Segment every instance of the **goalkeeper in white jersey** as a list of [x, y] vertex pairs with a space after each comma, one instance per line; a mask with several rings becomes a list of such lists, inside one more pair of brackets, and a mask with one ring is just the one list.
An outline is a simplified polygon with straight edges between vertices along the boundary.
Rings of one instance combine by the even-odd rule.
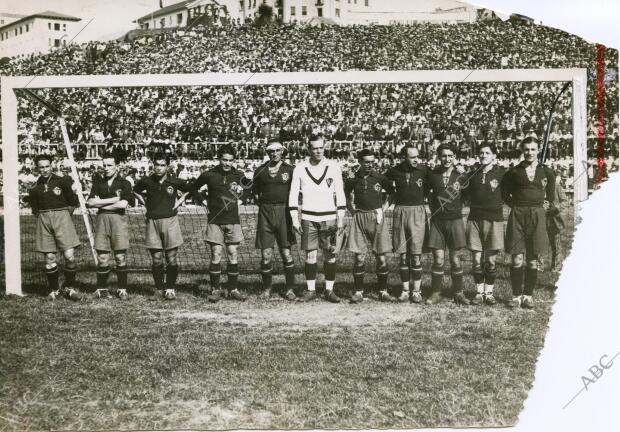
[[[329, 160], [324, 157], [324, 140], [320, 137], [314, 137], [310, 139], [309, 149], [310, 157], [294, 168], [289, 198], [289, 207], [294, 229], [301, 234], [301, 248], [306, 251], [305, 273], [307, 284], [307, 289], [299, 300], [305, 302], [316, 298], [317, 251], [320, 246], [324, 252], [325, 296], [326, 300], [336, 303], [340, 302], [340, 298], [334, 293], [334, 285], [336, 270], [336, 255], [342, 246], [346, 203], [341, 169], [337, 162]], [[301, 223], [298, 217], [301, 211]]]

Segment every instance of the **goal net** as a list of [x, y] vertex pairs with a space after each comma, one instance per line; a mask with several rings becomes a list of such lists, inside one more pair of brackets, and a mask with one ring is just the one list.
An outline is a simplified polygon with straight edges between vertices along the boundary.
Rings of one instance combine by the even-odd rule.
[[[345, 175], [357, 167], [353, 156], [358, 149], [372, 148], [378, 156], [380, 169], [384, 171], [398, 161], [398, 150], [407, 143], [418, 147], [423, 159], [434, 164], [434, 149], [441, 142], [450, 142], [457, 150], [457, 163], [467, 171], [476, 160], [476, 147], [485, 141], [493, 141], [498, 149], [498, 163], [508, 167], [518, 161], [518, 133], [533, 133], [546, 140], [553, 133], [547, 161], [566, 175], [565, 188], [574, 204], [587, 198], [586, 109], [586, 71], [582, 69], [537, 69], [533, 70], [425, 71], [294, 73], [266, 73], [10, 77], [2, 77], [2, 117], [6, 278], [6, 293], [19, 294], [45, 284], [42, 270], [43, 256], [35, 250], [35, 221], [27, 205], [27, 185], [37, 174], [32, 169], [32, 155], [42, 151], [56, 154], [56, 170], [77, 178], [86, 195], [104, 150], [120, 152], [122, 172], [133, 182], [150, 171], [149, 157], [158, 149], [171, 153], [173, 174], [190, 181], [204, 170], [218, 163], [215, 156], [218, 146], [233, 141], [238, 151], [237, 167], [249, 177], [265, 158], [264, 145], [272, 137], [286, 144], [290, 164], [303, 157], [308, 135], [319, 132], [328, 138], [326, 144], [328, 156], [340, 160]], [[206, 210], [190, 201], [178, 211], [185, 242], [178, 256], [182, 283], [199, 284], [208, 270], [210, 253], [204, 238]], [[257, 208], [249, 196], [241, 208], [241, 223], [245, 240], [240, 247], [239, 269], [247, 275], [260, 272], [260, 253], [254, 248]], [[130, 242], [127, 258], [130, 271], [139, 272], [150, 268], [150, 254], [144, 245], [145, 209], [134, 202], [129, 212]], [[79, 208], [72, 217], [85, 246], [77, 250], [80, 271], [94, 273], [96, 260], [91, 252], [88, 231], [96, 216]], [[58, 109], [61, 119], [20, 92], [27, 88]], [[567, 237], [572, 234], [576, 212], [571, 204], [564, 212]], [[339, 272], [350, 272], [353, 256], [345, 252], [338, 256]], [[106, 139], [106, 132], [113, 128], [127, 138], [112, 143]], [[75, 119], [90, 115], [91, 130], [80, 130]], [[167, 142], [156, 141], [158, 128], [177, 138]], [[169, 116], [167, 106], [187, 106], [182, 115]], [[145, 112], [157, 112], [156, 120], [145, 129]], [[298, 247], [292, 249], [301, 273], [303, 258]], [[397, 273], [396, 255], [391, 261], [391, 272]], [[567, 92], [560, 94], [565, 83], [571, 83]], [[45, 136], [46, 145], [36, 144]]]

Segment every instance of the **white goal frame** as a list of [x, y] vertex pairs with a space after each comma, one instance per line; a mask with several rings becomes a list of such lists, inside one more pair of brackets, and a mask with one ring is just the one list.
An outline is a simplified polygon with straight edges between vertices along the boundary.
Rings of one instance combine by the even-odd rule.
[[578, 203], [587, 199], [587, 144], [586, 140], [587, 126], [586, 88], [587, 84], [587, 69], [490, 69], [486, 70], [447, 70], [304, 72], [164, 74], [40, 76], [0, 76], [3, 152], [5, 249], [6, 294], [22, 295], [19, 192], [18, 185], [18, 147], [17, 96], [15, 90], [24, 89], [69, 88], [150, 87], [217, 86], [332, 84], [448, 83], [535, 82], [572, 82], [572, 119], [574, 170], [574, 195], [575, 217], [577, 217]]

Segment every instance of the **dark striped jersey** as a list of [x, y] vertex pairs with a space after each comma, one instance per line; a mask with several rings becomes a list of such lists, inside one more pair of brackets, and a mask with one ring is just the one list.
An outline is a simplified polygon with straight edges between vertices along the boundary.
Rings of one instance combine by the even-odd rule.
[[534, 177], [531, 181], [526, 174], [526, 164], [524, 160], [505, 174], [501, 185], [504, 202], [512, 207], [542, 207], [545, 200], [550, 203], [554, 203], [555, 185], [555, 175], [552, 169], [543, 165], [538, 164], [535, 170]]
[[29, 201], [34, 215], [44, 211], [54, 210], [73, 209], [79, 206], [79, 202], [78, 197], [71, 188], [73, 181], [69, 176], [60, 176], [52, 174], [45, 179], [42, 175], [38, 178], [34, 185], [29, 191]]
[[269, 165], [269, 161], [256, 169], [253, 178], [253, 187], [252, 191], [254, 195], [258, 196], [258, 204], [288, 204], [288, 200], [294, 167], [284, 162], [282, 162], [275, 173], [270, 173]]

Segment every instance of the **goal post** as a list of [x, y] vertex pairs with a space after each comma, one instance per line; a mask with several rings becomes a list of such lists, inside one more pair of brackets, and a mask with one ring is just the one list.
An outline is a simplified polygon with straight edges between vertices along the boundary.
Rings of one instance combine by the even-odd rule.
[[72, 88], [171, 87], [200, 86], [308, 85], [353, 84], [417, 84], [450, 83], [456, 84], [516, 82], [572, 82], [572, 121], [574, 172], [574, 194], [575, 218], [578, 213], [578, 204], [587, 198], [587, 94], [587, 69], [485, 69], [481, 70], [431, 70], [395, 71], [296, 72], [163, 74], [36, 76], [0, 76], [3, 154], [5, 249], [6, 294], [22, 295], [19, 192], [18, 183], [18, 107], [16, 89]]

